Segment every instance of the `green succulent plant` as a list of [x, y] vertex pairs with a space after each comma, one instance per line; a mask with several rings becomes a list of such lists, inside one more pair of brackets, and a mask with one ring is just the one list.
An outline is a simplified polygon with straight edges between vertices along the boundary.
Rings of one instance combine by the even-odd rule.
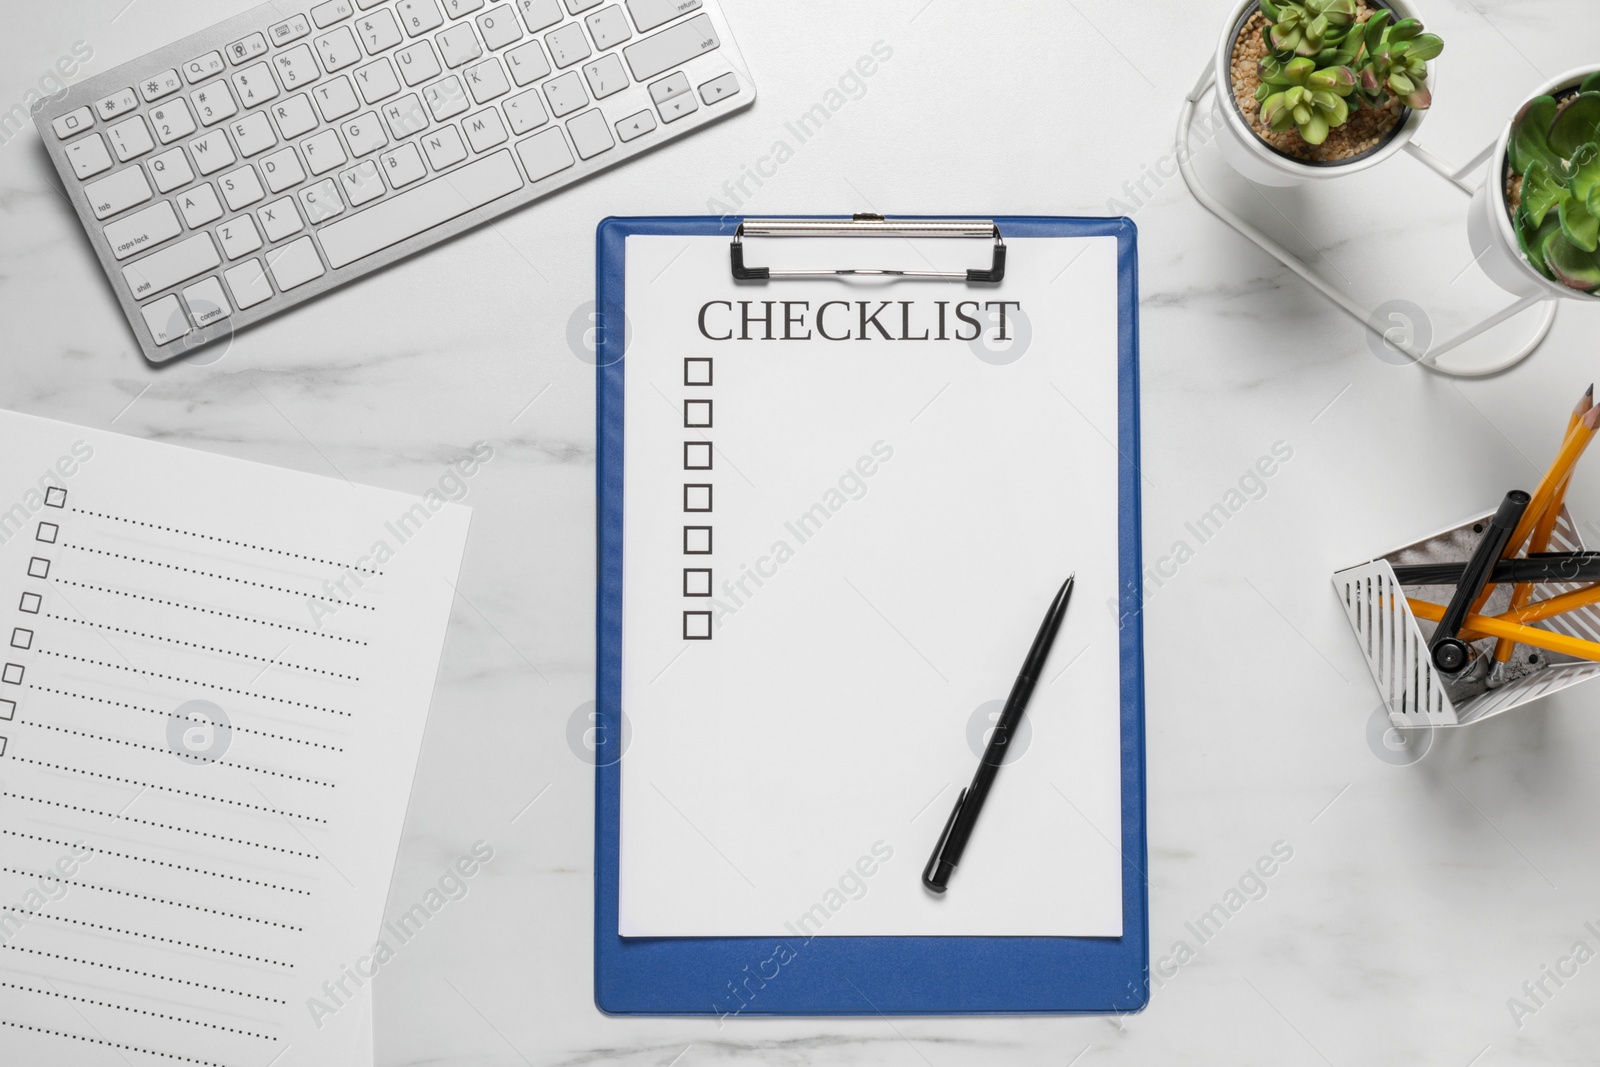
[[1337, 48], [1345, 39], [1355, 21], [1357, 6], [1355, 0], [1286, 0], [1276, 3], [1271, 0], [1261, 0], [1260, 7], [1270, 24], [1266, 31], [1269, 48], [1276, 54], [1292, 53], [1304, 57], [1316, 57], [1325, 51]]
[[1358, 83], [1358, 99], [1367, 106], [1382, 107], [1391, 95], [1417, 111], [1431, 106], [1431, 93], [1427, 85], [1427, 62], [1442, 53], [1444, 41], [1436, 35], [1423, 32], [1423, 24], [1413, 17], [1390, 23], [1391, 13], [1386, 9], [1376, 12], [1361, 27], [1362, 48], [1355, 64]]
[[1260, 84], [1256, 93], [1262, 121], [1275, 130], [1286, 130], [1293, 125], [1308, 144], [1321, 144], [1332, 130], [1348, 120], [1349, 110], [1346, 99], [1355, 87], [1355, 75], [1347, 66], [1318, 67], [1312, 58], [1300, 56], [1285, 62], [1268, 57], [1260, 66]]
[[1575, 290], [1592, 293], [1600, 289], [1600, 71], [1588, 76], [1565, 107], [1552, 96], [1539, 96], [1524, 106], [1513, 122], [1508, 151], [1510, 167], [1521, 179], [1521, 199], [1514, 215], [1515, 228], [1524, 257], [1542, 274]]

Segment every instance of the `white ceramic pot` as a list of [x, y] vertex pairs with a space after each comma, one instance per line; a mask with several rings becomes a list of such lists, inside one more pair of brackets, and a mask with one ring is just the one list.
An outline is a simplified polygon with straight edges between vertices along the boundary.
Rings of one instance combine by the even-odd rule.
[[1474, 194], [1469, 210], [1468, 227], [1469, 241], [1476, 260], [1487, 275], [1505, 290], [1524, 296], [1543, 294], [1592, 299], [1596, 296], [1566, 286], [1543, 275], [1523, 255], [1504, 196], [1508, 167], [1508, 147], [1514, 120], [1528, 101], [1540, 96], [1553, 95], [1576, 86], [1597, 68], [1591, 66], [1569, 71], [1546, 83], [1526, 98], [1505, 126], [1490, 158], [1484, 183]]
[[[1394, 155], [1413, 137], [1426, 112], [1413, 109], [1385, 143], [1359, 158], [1337, 163], [1306, 162], [1281, 154], [1258, 137], [1235, 106], [1230, 80], [1230, 64], [1238, 29], [1247, 15], [1257, 8], [1257, 0], [1240, 0], [1226, 20], [1215, 58], [1216, 89], [1213, 110], [1213, 125], [1220, 130], [1219, 141], [1224, 157], [1235, 170], [1251, 181], [1268, 186], [1289, 186], [1308, 182], [1325, 181], [1372, 167]], [[1398, 18], [1417, 17], [1411, 5], [1401, 0], [1387, 0], [1386, 4]], [[1437, 92], [1437, 59], [1429, 63], [1429, 88]]]

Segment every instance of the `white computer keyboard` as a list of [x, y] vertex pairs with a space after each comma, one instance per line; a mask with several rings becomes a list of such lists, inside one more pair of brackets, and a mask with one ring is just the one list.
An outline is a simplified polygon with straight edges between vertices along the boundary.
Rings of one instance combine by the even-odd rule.
[[72, 87], [36, 115], [36, 123], [145, 355], [158, 363], [278, 312], [749, 105], [756, 93], [715, 0], [330, 0], [312, 5], [271, 2]]

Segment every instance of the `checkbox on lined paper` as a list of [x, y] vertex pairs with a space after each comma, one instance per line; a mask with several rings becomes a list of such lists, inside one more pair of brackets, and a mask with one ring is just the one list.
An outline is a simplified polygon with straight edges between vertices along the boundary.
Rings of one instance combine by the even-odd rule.
[[683, 639], [688, 640], [709, 640], [712, 635], [712, 611], [683, 611]]
[[710, 554], [712, 550], [712, 527], [706, 526], [684, 526], [684, 554]]
[[712, 486], [708, 484], [685, 484], [683, 508], [684, 512], [712, 512]]
[[711, 357], [685, 357], [684, 362], [684, 386], [711, 386], [713, 382], [713, 365]]
[[713, 450], [710, 442], [684, 442], [684, 468], [688, 470], [712, 470]]
[[47, 578], [49, 573], [50, 564], [50, 560], [40, 557], [32, 557], [29, 563], [27, 572], [30, 577], [42, 579]]
[[46, 522], [40, 522], [37, 529], [36, 535], [36, 539], [41, 542], [48, 543], [55, 543], [57, 539], [59, 528], [57, 524]]
[[708, 568], [685, 568], [683, 572], [683, 596], [688, 597], [710, 597], [712, 593], [712, 570]]
[[42, 598], [39, 594], [31, 592], [24, 592], [19, 605], [19, 610], [25, 613], [38, 614], [42, 604]]
[[9, 721], [14, 719], [16, 708], [16, 701], [7, 699], [5, 700], [0, 700], [0, 720]]
[[66, 488], [53, 486], [46, 489], [45, 500], [45, 507], [64, 508], [67, 497]]
[[684, 427], [689, 428], [711, 428], [713, 424], [712, 419], [712, 401], [708, 399], [686, 401], [684, 407]]
[[30, 649], [34, 634], [32, 630], [19, 627], [14, 629], [11, 639], [11, 647], [25, 650]]
[[24, 668], [21, 664], [7, 663], [0, 672], [0, 680], [7, 684], [21, 684], [24, 676]]

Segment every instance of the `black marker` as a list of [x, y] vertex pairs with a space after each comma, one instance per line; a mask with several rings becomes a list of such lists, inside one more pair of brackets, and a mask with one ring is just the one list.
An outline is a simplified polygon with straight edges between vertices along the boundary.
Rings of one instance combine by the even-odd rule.
[[1075, 576], [1069, 576], [1051, 604], [988, 742], [970, 786], [961, 792], [922, 875], [923, 886], [935, 893], [944, 894], [951, 875], [958, 865], [986, 798], [1004, 758], [1008, 739], [1021, 722], [1026, 707], [1062, 623], [1073, 588]]

